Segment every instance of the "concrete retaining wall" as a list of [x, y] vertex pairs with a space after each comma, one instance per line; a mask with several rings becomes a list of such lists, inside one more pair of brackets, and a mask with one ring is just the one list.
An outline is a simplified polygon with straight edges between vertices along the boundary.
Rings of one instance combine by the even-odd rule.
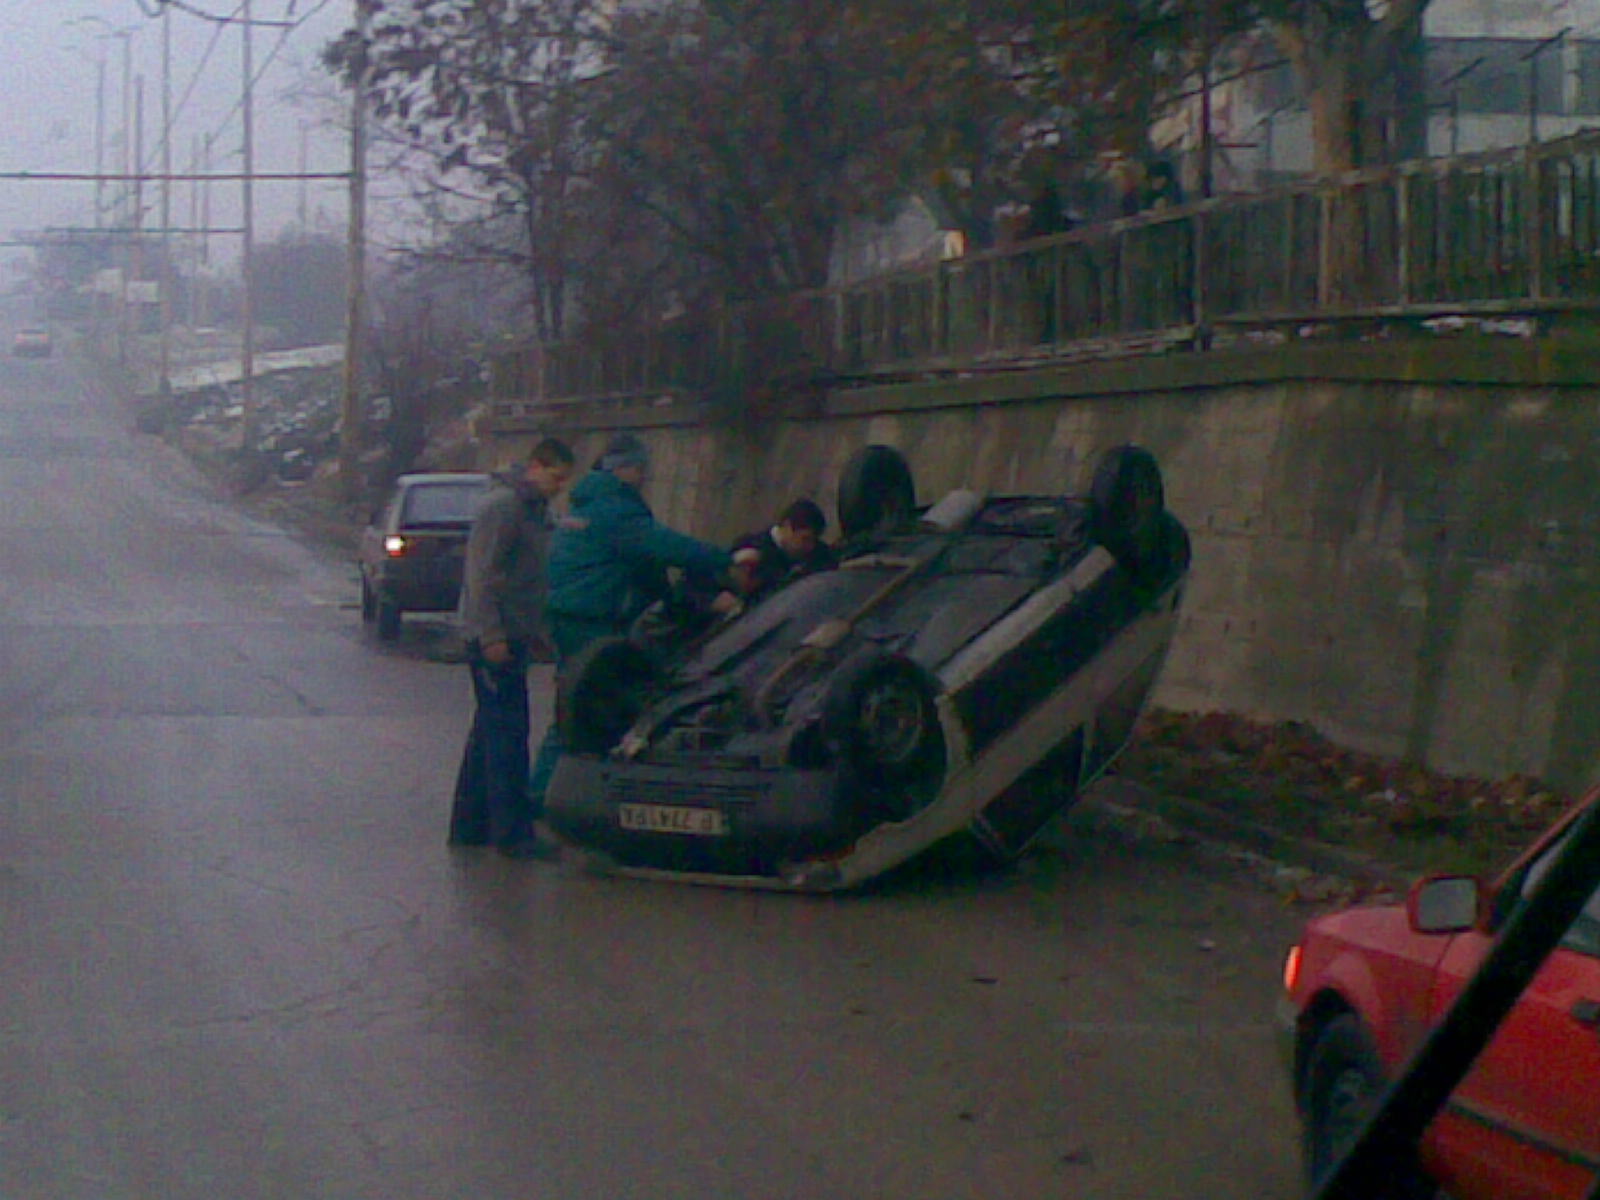
[[1518, 346], [1393, 352], [1355, 346], [1283, 354], [1100, 367], [836, 392], [803, 415], [754, 421], [742, 431], [714, 422], [688, 401], [572, 406], [498, 433], [496, 456], [515, 454], [541, 429], [569, 435], [587, 460], [615, 427], [642, 431], [656, 458], [651, 498], [663, 520], [719, 540], [763, 523], [790, 497], [811, 493], [830, 509], [839, 464], [860, 444], [886, 441], [908, 454], [923, 503], [958, 485], [1021, 492], [1079, 489], [1098, 450], [1126, 439], [1151, 447], [1167, 471], [1169, 505], [1192, 531], [1196, 561], [1183, 624], [1157, 700], [1177, 710], [1226, 710], [1268, 719], [1303, 719], [1341, 743], [1468, 775], [1534, 774], [1566, 787], [1600, 779], [1600, 384], [1587, 380], [1594, 357]]

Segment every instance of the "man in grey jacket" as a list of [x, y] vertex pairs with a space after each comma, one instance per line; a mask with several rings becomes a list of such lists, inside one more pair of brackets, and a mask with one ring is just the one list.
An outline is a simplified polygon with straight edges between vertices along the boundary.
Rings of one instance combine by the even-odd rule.
[[533, 824], [539, 815], [528, 792], [530, 727], [527, 670], [535, 648], [551, 644], [545, 610], [546, 562], [552, 522], [548, 506], [572, 477], [574, 458], [571, 449], [558, 439], [546, 438], [535, 445], [522, 472], [503, 476], [476, 516], [468, 543], [460, 611], [477, 708], [458, 774], [449, 830], [450, 845], [493, 845], [512, 858], [554, 858], [557, 848], [537, 835]]

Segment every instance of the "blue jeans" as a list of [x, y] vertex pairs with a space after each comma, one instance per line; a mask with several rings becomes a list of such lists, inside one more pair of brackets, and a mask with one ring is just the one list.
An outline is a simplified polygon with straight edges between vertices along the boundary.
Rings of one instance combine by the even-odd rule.
[[[549, 620], [557, 657], [556, 674], [558, 692], [567, 664], [583, 649], [593, 641], [625, 631], [609, 623], [573, 618], [551, 613]], [[559, 730], [559, 712], [555, 712], [549, 723], [534, 760], [528, 783], [528, 789], [534, 809], [542, 814], [545, 795], [563, 750]]]
[[450, 820], [449, 841], [454, 844], [512, 844], [530, 837], [536, 813], [527, 791], [530, 722], [527, 684], [528, 648], [512, 642], [510, 660], [502, 664], [488, 663], [475, 642], [467, 647], [476, 709], [458, 775]]

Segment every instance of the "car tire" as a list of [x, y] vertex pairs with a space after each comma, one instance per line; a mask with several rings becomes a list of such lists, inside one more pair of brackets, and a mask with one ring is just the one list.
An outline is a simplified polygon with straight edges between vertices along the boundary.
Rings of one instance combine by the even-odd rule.
[[1150, 452], [1136, 445], [1124, 444], [1106, 451], [1096, 465], [1091, 486], [1093, 536], [1128, 570], [1136, 574], [1159, 549], [1164, 508], [1164, 486], [1158, 463]]
[[403, 611], [401, 607], [393, 598], [380, 596], [375, 599], [375, 626], [378, 639], [385, 641], [393, 641], [398, 639], [401, 632]]
[[836, 758], [869, 787], [884, 794], [883, 819], [905, 820], [931, 801], [943, 776], [946, 749], [934, 699], [936, 690], [926, 671], [906, 657], [874, 653], [840, 669], [833, 678], [823, 703], [822, 731]]
[[[1383, 1095], [1387, 1082], [1374, 1044], [1358, 1017], [1346, 1012], [1330, 1020], [1320, 1029], [1307, 1055], [1302, 1097], [1304, 1119], [1303, 1154], [1308, 1181], [1315, 1187], [1347, 1151]], [[1395, 1162], [1380, 1192], [1373, 1193], [1370, 1200], [1430, 1200], [1438, 1192], [1414, 1162]]]
[[660, 673], [654, 659], [646, 650], [625, 637], [605, 637], [592, 642], [570, 660], [561, 670], [557, 691], [557, 726], [563, 749], [580, 754], [602, 754], [614, 747], [642, 712]]
[[886, 533], [907, 526], [915, 515], [915, 489], [911, 471], [904, 457], [893, 447], [875, 444], [863, 447], [852, 455], [841, 472], [836, 500], [840, 532], [846, 540], [877, 533]]

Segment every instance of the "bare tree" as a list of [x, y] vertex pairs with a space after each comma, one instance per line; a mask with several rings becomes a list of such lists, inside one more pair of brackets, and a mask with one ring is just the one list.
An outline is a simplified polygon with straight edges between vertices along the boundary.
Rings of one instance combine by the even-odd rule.
[[545, 0], [488, 4], [466, 0], [393, 0], [372, 17], [370, 40], [364, 45], [352, 31], [327, 49], [324, 62], [353, 79], [361, 66], [374, 100], [373, 117], [425, 164], [429, 194], [448, 199], [457, 251], [514, 262], [525, 275], [533, 326], [540, 340], [557, 341], [566, 330], [574, 281], [595, 244], [584, 192], [597, 140], [587, 125], [584, 87], [604, 68], [611, 6], [602, 0]]
[[616, 28], [620, 49], [598, 92], [597, 117], [607, 131], [602, 186], [618, 195], [638, 217], [653, 222], [719, 293], [741, 299], [825, 283], [837, 229], [848, 216], [881, 211], [905, 194], [918, 148], [913, 131], [921, 85], [897, 70], [895, 55], [903, 14], [915, 6], [899, 0], [834, 5], [802, 0], [708, 0], [641, 8], [619, 18]]

